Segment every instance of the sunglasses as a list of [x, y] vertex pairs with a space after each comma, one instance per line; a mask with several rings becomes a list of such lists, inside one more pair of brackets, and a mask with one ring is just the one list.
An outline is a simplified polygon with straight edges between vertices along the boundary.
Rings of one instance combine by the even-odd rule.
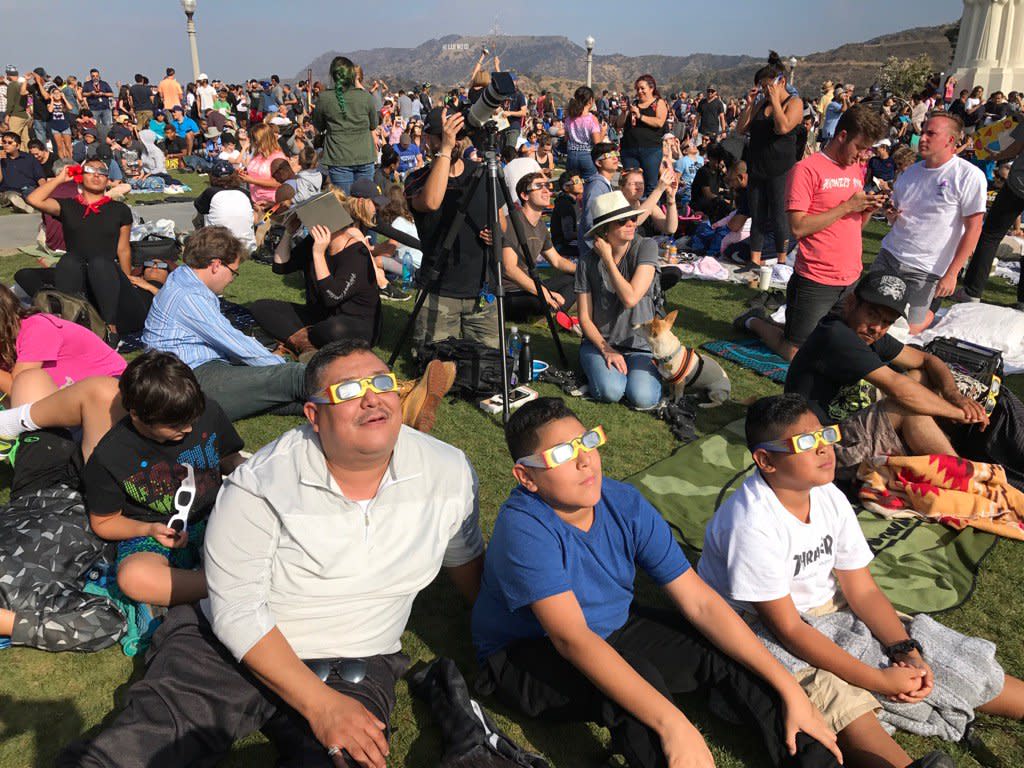
[[753, 450], [763, 449], [772, 452], [797, 454], [814, 450], [821, 446], [835, 445], [841, 441], [841, 433], [838, 425], [826, 427], [816, 432], [799, 434], [785, 439], [763, 442], [755, 445]]
[[603, 445], [608, 441], [602, 426], [597, 426], [577, 438], [565, 443], [560, 443], [538, 454], [529, 455], [518, 459], [516, 463], [523, 466], [551, 469], [576, 459], [581, 452], [590, 452]]
[[378, 394], [395, 392], [398, 388], [397, 379], [394, 373], [380, 373], [365, 378], [350, 380], [330, 385], [323, 390], [324, 395], [317, 394], [309, 398], [309, 402], [319, 404], [336, 404], [363, 397], [369, 389]]
[[549, 190], [553, 188], [553, 184], [549, 182], [545, 183], [535, 183], [529, 187], [530, 191], [534, 191]]
[[109, 174], [109, 170], [93, 166], [86, 166], [81, 169], [83, 174], [91, 175], [108, 176]]

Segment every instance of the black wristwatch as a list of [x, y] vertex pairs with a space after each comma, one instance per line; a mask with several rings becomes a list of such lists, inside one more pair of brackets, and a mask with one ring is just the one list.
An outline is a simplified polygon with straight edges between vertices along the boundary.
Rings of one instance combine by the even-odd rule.
[[912, 638], [898, 642], [886, 648], [886, 652], [890, 660], [895, 660], [894, 656], [901, 655], [906, 655], [915, 650], [923, 656], [923, 649], [920, 643], [916, 640]]

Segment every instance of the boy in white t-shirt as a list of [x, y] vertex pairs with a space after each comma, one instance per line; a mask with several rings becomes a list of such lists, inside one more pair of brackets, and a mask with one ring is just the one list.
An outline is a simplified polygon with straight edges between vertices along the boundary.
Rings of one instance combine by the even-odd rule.
[[[747, 442], [758, 470], [717, 510], [707, 529], [698, 574], [739, 612], [760, 621], [786, 651], [809, 665], [796, 676], [837, 734], [848, 766], [880, 766], [902, 768], [912, 763], [909, 756], [883, 729], [875, 713], [880, 707], [875, 695], [906, 703], [922, 701], [932, 692], [935, 678], [919, 643], [911, 638], [895, 609], [878, 587], [867, 568], [873, 557], [847, 498], [832, 484], [835, 468], [834, 444], [841, 438], [837, 427], [824, 428], [802, 395], [790, 394], [760, 399], [748, 409], [746, 424]], [[876, 669], [855, 658], [803, 619], [802, 615], [818, 616], [837, 610], [849, 610], [871, 631], [891, 660], [891, 666]], [[978, 708], [982, 712], [1020, 719], [1024, 716], [1024, 683], [1006, 674], [1002, 692]], [[918, 760], [912, 765], [953, 766], [952, 761], [939, 751]]]

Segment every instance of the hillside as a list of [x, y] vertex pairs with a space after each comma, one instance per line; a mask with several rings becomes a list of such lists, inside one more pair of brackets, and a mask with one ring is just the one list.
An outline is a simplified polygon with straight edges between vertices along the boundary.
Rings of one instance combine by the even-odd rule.
[[[452, 35], [424, 42], [415, 48], [380, 48], [341, 52], [363, 67], [368, 81], [383, 79], [394, 89], [425, 81], [442, 87], [465, 83], [483, 45], [500, 54], [503, 68], [519, 73], [521, 90], [534, 92], [543, 87], [565, 98], [585, 79], [585, 48], [563, 36], [507, 36], [493, 37]], [[754, 70], [763, 62], [762, 56], [693, 53], [683, 56], [658, 55], [628, 56], [620, 54], [594, 55], [593, 72], [594, 89], [606, 87], [613, 90], [627, 89], [638, 74], [651, 73], [666, 92], [681, 87], [692, 91], [714, 82], [725, 95], [739, 95], [749, 87]], [[910, 29], [799, 58], [796, 73], [797, 85], [808, 80], [816, 85], [827, 77], [866, 86], [875, 80], [879, 65], [889, 56], [911, 57], [928, 54], [939, 71], [951, 61], [952, 49], [944, 33], [950, 25]], [[311, 61], [314, 79], [327, 81], [330, 60], [340, 52], [330, 51]], [[297, 77], [306, 77], [304, 68]]]

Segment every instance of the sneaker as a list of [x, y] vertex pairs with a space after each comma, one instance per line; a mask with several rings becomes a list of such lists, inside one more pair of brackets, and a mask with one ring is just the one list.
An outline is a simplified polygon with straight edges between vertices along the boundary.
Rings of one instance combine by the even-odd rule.
[[15, 461], [15, 457], [19, 443], [18, 438], [10, 439], [4, 439], [0, 438], [0, 463], [7, 462], [13, 467]]
[[432, 360], [427, 366], [422, 376], [416, 381], [402, 400], [402, 417], [403, 423], [419, 431], [427, 433], [431, 431], [435, 423], [437, 409], [455, 381], [456, 367], [454, 362], [448, 361]]
[[952, 301], [960, 303], [979, 303], [982, 299], [969, 295], [963, 287], [958, 287], [950, 297], [949, 297]]
[[947, 754], [939, 750], [935, 750], [919, 758], [911, 763], [907, 768], [956, 768], [956, 762]]
[[400, 302], [409, 300], [412, 296], [411, 292], [406, 292], [393, 283], [389, 283], [386, 287], [380, 289], [380, 296], [382, 300]]
[[745, 333], [749, 332], [746, 325], [746, 320], [753, 318], [757, 318], [763, 320], [768, 320], [765, 310], [761, 307], [755, 307], [748, 310], [733, 320], [733, 328], [738, 331]]
[[12, 208], [18, 212], [31, 214], [37, 212], [34, 208], [28, 204], [20, 194], [12, 194], [8, 196], [8, 201]]

